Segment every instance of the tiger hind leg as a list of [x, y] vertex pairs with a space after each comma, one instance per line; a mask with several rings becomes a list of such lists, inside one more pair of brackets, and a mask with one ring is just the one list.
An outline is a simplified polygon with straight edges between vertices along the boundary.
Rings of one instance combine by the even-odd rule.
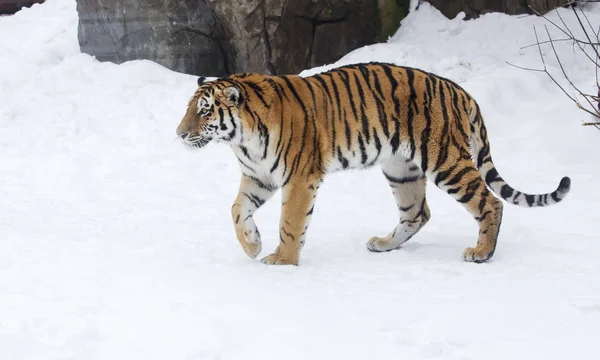
[[470, 159], [461, 159], [447, 170], [439, 170], [432, 174], [435, 184], [454, 198], [465, 207], [478, 223], [479, 227], [479, 233], [476, 247], [469, 247], [463, 253], [463, 260], [470, 262], [482, 263], [490, 259], [494, 254], [496, 248], [497, 240], [502, 219], [503, 203], [490, 192], [475, 165]]
[[395, 157], [382, 164], [382, 170], [388, 181], [396, 201], [400, 214], [400, 218], [399, 223], [393, 231], [386, 237], [373, 237], [366, 243], [368, 250], [374, 252], [381, 252], [394, 250], [399, 248], [410, 239], [427, 223], [430, 218], [430, 211], [426, 201], [426, 178], [420, 167], [408, 159], [399, 157]]

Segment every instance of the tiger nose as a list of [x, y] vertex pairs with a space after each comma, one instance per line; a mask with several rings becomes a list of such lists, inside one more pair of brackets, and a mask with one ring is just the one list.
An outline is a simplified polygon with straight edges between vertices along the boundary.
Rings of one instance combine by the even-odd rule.
[[177, 132], [177, 134], [180, 138], [181, 136], [181, 139], [185, 139], [188, 135], [190, 133], [186, 132]]

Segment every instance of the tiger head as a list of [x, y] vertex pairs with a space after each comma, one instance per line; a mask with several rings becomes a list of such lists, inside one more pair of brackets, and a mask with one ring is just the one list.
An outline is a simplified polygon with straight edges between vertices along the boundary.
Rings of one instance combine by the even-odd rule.
[[240, 88], [231, 82], [218, 80], [206, 82], [204, 77], [199, 77], [198, 82], [198, 88], [190, 100], [185, 114], [176, 131], [177, 136], [190, 146], [200, 148], [205, 146], [212, 140], [235, 144], [241, 140], [241, 109], [243, 105], [243, 97]]

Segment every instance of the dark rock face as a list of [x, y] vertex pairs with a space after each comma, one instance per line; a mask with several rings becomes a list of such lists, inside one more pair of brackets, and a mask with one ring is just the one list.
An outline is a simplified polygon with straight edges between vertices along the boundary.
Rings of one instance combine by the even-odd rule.
[[[334, 62], [349, 52], [361, 46], [384, 41], [397, 30], [401, 20], [408, 12], [410, 0], [77, 0], [77, 10], [79, 14], [79, 42], [82, 51], [95, 56], [102, 61], [122, 62], [137, 59], [150, 59], [172, 70], [196, 75], [219, 76], [240, 72], [260, 72], [270, 74], [283, 74], [298, 73], [304, 69]], [[569, 0], [426, 0], [448, 17], [453, 19], [459, 12], [465, 11], [467, 20], [489, 12], [502, 12], [510, 14], [531, 13], [528, 4], [541, 13], [565, 4]], [[13, 2], [22, 0], [0, 0]]]
[[223, 74], [227, 72], [227, 44], [224, 31], [219, 21], [204, 1], [186, 0], [149, 1], [137, 0], [78, 0], [77, 5], [79, 19], [78, 38], [82, 52], [94, 55], [101, 61], [110, 61], [118, 63], [136, 59], [146, 59], [153, 60], [175, 71], [186, 72], [190, 69], [198, 69], [211, 74]]
[[425, 0], [438, 9], [448, 18], [454, 18], [459, 12], [464, 11], [467, 19], [477, 18], [479, 15], [492, 12], [501, 12], [513, 15], [516, 14], [531, 14], [533, 13], [529, 6], [541, 13], [551, 10], [558, 6], [562, 6], [569, 2], [569, 0]]
[[0, 0], [0, 15], [11, 15], [19, 11], [24, 7], [30, 7], [34, 4], [39, 4], [44, 2], [44, 0]]
[[199, 75], [220, 76], [232, 73], [253, 71], [272, 74], [297, 73], [306, 68], [333, 62], [354, 49], [383, 40], [399, 27], [401, 14], [407, 14], [410, 0], [160, 0], [77, 0], [77, 10], [79, 14], [79, 41], [82, 51], [96, 56], [99, 60], [119, 63], [134, 59], [150, 59], [176, 71]]

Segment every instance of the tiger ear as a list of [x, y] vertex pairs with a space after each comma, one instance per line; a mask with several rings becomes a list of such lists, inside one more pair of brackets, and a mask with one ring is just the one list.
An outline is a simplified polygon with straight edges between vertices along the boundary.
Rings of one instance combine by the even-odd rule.
[[228, 100], [229, 101], [233, 103], [238, 107], [243, 103], [243, 98], [240, 91], [237, 87], [233, 86], [232, 86], [225, 88], [223, 91], [225, 95]]
[[199, 87], [200, 86], [205, 82], [206, 78], [207, 77], [201, 76], [197, 79], [197, 83]]

